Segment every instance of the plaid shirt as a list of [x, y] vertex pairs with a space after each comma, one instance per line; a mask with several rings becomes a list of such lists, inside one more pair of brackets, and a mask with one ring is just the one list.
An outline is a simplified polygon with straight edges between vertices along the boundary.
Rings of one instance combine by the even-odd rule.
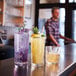
[[51, 17], [50, 20], [49, 18], [45, 24], [46, 35], [47, 37], [46, 41], [46, 45], [48, 45], [55, 46], [55, 45], [50, 38], [50, 35], [53, 35], [57, 42], [59, 42], [59, 34], [60, 36], [59, 29], [59, 22], [58, 21], [54, 21]]

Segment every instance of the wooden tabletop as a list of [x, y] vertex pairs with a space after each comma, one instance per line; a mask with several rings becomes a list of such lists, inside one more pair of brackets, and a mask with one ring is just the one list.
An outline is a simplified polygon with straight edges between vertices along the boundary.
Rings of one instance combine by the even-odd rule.
[[45, 65], [44, 67], [36, 68], [30, 65], [30, 62], [27, 69], [27, 66], [23, 67], [19, 67], [14, 65], [14, 58], [3, 60], [0, 61], [0, 76], [60, 76], [58, 75], [66, 69], [64, 68], [66, 68], [73, 63], [76, 62], [76, 44], [70, 44], [62, 47], [63, 51], [60, 52], [60, 60], [58, 64]]

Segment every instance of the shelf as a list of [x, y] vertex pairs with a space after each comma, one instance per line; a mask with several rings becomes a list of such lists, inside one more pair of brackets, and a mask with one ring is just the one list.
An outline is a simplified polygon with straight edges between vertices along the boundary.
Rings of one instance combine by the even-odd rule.
[[[23, 24], [24, 18], [24, 3], [22, 1], [23, 1], [25, 0], [20, 0], [21, 2], [18, 2], [19, 0], [6, 0], [5, 2], [6, 8], [5, 6], [5, 11], [2, 11], [5, 13], [3, 13], [5, 17], [2, 17], [5, 19], [4, 24], [10, 26], [12, 26], [19, 23], [20, 25], [19, 26], [21, 25], [22, 26], [21, 24]], [[19, 4], [19, 5], [18, 6], [18, 4]], [[4, 10], [4, 9], [3, 8], [3, 10]], [[1, 16], [2, 16], [2, 15], [1, 14]]]
[[9, 16], [15, 18], [23, 18], [23, 16], [19, 16], [11, 15], [7, 13], [5, 13]]
[[24, 8], [24, 6], [19, 6], [15, 5], [14, 7], [12, 4], [13, 7], [18, 8]]
[[24, 8], [24, 6], [16, 5], [12, 5], [8, 3], [6, 4], [15, 8]]

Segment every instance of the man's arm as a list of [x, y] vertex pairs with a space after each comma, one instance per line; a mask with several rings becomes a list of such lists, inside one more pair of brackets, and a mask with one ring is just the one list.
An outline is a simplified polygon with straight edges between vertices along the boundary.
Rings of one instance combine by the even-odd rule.
[[56, 40], [52, 34], [50, 34], [50, 38], [56, 46], [60, 46], [58, 42]]
[[68, 38], [61, 35], [60, 34], [60, 38], [64, 39], [68, 41], [75, 42], [73, 39]]

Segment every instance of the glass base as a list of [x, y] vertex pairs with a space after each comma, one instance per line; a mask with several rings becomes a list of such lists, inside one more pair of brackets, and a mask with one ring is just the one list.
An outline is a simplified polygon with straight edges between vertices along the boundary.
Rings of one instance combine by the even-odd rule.
[[32, 63], [32, 67], [40, 68], [45, 66], [43, 65], [45, 64], [36, 64]]
[[21, 66], [25, 66], [28, 65], [28, 62], [15, 62], [15, 65]]
[[45, 63], [49, 65], [54, 64], [58, 64], [60, 62], [47, 62]]

